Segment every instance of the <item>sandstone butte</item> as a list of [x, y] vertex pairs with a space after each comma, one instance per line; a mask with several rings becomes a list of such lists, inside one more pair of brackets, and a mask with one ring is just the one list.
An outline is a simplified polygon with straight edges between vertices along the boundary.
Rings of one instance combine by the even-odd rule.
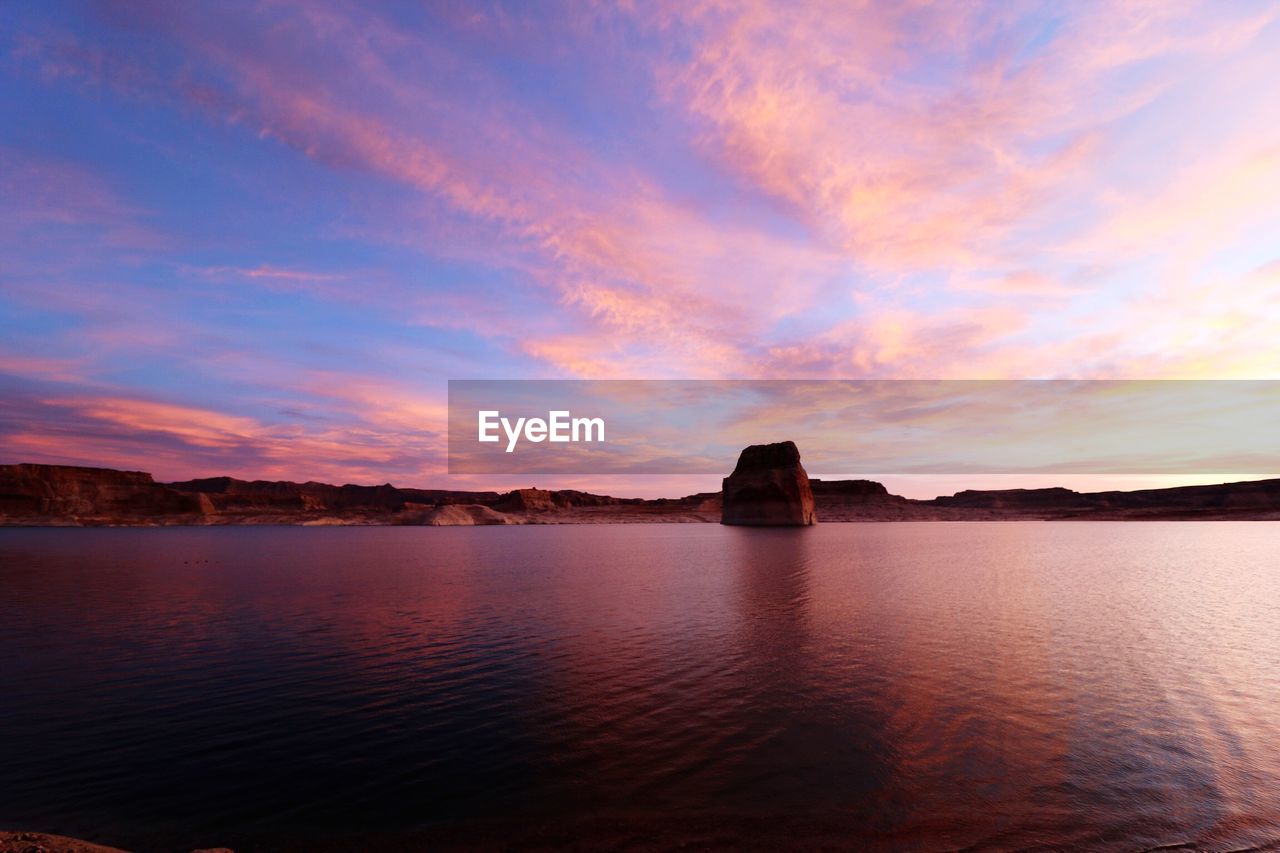
[[793, 441], [749, 446], [742, 451], [732, 474], [723, 480], [722, 524], [764, 526], [805, 526], [816, 524], [814, 500], [808, 476], [800, 461], [800, 454]]

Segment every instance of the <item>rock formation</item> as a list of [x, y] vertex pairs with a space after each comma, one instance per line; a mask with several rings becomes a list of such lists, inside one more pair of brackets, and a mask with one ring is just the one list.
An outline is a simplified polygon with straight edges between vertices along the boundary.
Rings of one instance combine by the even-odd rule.
[[0, 831], [0, 853], [126, 853], [120, 849], [97, 844], [65, 836], [33, 832]]
[[474, 504], [455, 504], [441, 506], [428, 512], [420, 523], [431, 526], [462, 526], [504, 524], [518, 523], [511, 518], [486, 506]]
[[495, 504], [496, 508], [504, 512], [542, 512], [554, 509], [557, 505], [562, 506], [566, 504], [550, 491], [534, 488], [520, 488], [504, 494]]
[[[120, 849], [65, 836], [36, 832], [16, 831], [0, 831], [0, 853], [126, 853]], [[190, 853], [234, 853], [233, 849], [220, 847], [195, 849]]]
[[551, 491], [532, 487], [519, 488], [503, 494], [493, 503], [494, 507], [505, 512], [517, 512], [534, 513], [573, 508], [613, 506], [644, 503], [637, 499], [624, 499], [599, 495], [573, 490], [561, 490]]
[[322, 525], [404, 525], [724, 522], [730, 524], [813, 524], [814, 507], [820, 507], [824, 522], [1032, 519], [1123, 519], [1127, 520], [1234, 519], [1280, 520], [1280, 479], [1141, 490], [1080, 493], [1061, 488], [966, 491], [925, 501], [890, 494], [883, 484], [867, 480], [808, 480], [793, 443], [747, 448], [723, 491], [660, 499], [619, 498], [571, 490], [518, 489], [510, 492], [411, 489], [394, 487], [237, 480], [228, 476], [159, 484], [144, 472], [41, 464], [0, 465], [0, 526], [130, 526], [255, 524]]
[[200, 501], [196, 498], [155, 482], [149, 473], [86, 467], [32, 464], [0, 465], [0, 517], [65, 519], [168, 516], [202, 511]]
[[183, 493], [197, 494], [205, 497], [208, 505], [219, 513], [258, 513], [336, 512], [359, 511], [397, 512], [412, 504], [432, 505], [459, 503], [491, 503], [500, 497], [497, 492], [470, 492], [397, 488], [389, 484], [374, 486], [343, 485], [339, 486], [313, 482], [299, 483], [284, 481], [246, 481], [228, 477], [213, 477], [170, 483], [169, 487]]
[[750, 446], [743, 450], [732, 474], [723, 480], [722, 524], [737, 525], [802, 526], [816, 523], [813, 495], [807, 474], [800, 462], [799, 450], [792, 441]]

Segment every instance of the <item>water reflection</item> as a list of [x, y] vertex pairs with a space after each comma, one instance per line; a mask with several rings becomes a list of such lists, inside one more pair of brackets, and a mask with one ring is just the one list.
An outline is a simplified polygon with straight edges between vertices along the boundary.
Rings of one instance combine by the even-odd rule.
[[[811, 615], [813, 579], [811, 563], [815, 538], [808, 529], [731, 529], [730, 570], [738, 581], [738, 617], [734, 644], [750, 694], [737, 723], [743, 730], [746, 747], [725, 777], [730, 794], [742, 807], [841, 816], [883, 817], [880, 795], [890, 771], [883, 715], [871, 703], [847, 701], [859, 689], [858, 676], [820, 653], [830, 639], [816, 629]], [[797, 785], [807, 791], [806, 799], [799, 803], [794, 795]]]
[[670, 526], [429, 530], [198, 529], [194, 530], [0, 531], [1, 752], [6, 768], [0, 822], [155, 848], [235, 843], [255, 848], [345, 831], [386, 841], [563, 843], [585, 835], [604, 845], [648, 838], [704, 846], [809, 842], [891, 848], [1074, 846], [1123, 849], [1181, 843], [1244, 847], [1280, 834], [1280, 541], [1274, 524], [840, 524], [800, 530]]

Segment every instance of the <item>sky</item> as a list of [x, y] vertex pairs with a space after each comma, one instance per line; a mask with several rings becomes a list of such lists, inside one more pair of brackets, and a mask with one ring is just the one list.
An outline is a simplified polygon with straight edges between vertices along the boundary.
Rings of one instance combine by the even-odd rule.
[[[0, 4], [0, 459], [145, 469], [163, 480], [213, 475], [430, 487], [528, 485], [446, 474], [447, 379], [1280, 378], [1280, 6], [1261, 2], [727, 2], [365, 3], [318, 0], [198, 3], [17, 1]], [[543, 484], [649, 496], [716, 487], [715, 479], [597, 478]], [[953, 483], [902, 481], [898, 491], [932, 495]]]

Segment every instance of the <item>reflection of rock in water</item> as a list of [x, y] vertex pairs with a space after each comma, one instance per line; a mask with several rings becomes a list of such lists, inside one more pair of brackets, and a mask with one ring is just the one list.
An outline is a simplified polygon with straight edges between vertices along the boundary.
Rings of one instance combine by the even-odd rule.
[[816, 521], [813, 498], [807, 474], [800, 462], [799, 450], [792, 441], [750, 446], [743, 450], [732, 474], [723, 481], [722, 523], [738, 525], [798, 526], [813, 525]]
[[755, 674], [763, 688], [772, 685], [786, 692], [793, 690], [806, 677], [810, 640], [808, 628], [810, 604], [810, 569], [807, 561], [808, 537], [797, 530], [744, 531], [735, 537], [733, 557], [736, 564], [737, 606], [744, 657], [759, 669]]
[[[741, 706], [740, 730], [729, 744], [735, 755], [722, 771], [724, 788], [758, 810], [774, 807], [791, 817], [804, 812], [838, 814], [863, 835], [889, 827], [896, 818], [883, 799], [892, 774], [891, 746], [885, 740], [884, 707], [876, 701], [879, 689], [873, 666], [849, 667], [847, 660], [831, 656], [833, 637], [826, 635], [819, 614], [824, 606], [815, 589], [815, 575], [823, 572], [813, 561], [822, 551], [820, 540], [808, 531], [781, 529], [739, 529], [732, 534], [729, 551], [734, 567], [736, 625], [733, 654], [741, 687], [734, 695]], [[870, 684], [849, 679], [852, 672], [873, 677]]]

